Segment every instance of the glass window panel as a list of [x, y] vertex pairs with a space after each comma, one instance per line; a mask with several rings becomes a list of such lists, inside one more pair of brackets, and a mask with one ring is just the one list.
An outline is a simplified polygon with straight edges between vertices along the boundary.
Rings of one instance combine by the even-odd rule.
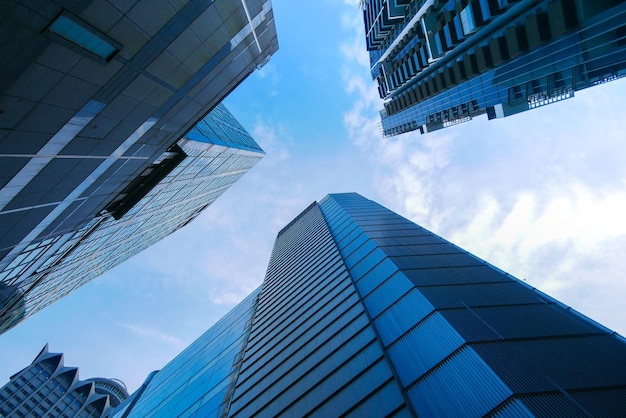
[[109, 60], [118, 50], [116, 47], [95, 33], [87, 29], [64, 15], [60, 15], [49, 27], [49, 31], [96, 55], [105, 60]]
[[460, 13], [460, 15], [463, 32], [466, 36], [472, 33], [476, 30], [476, 27], [472, 12], [472, 6], [468, 4]]

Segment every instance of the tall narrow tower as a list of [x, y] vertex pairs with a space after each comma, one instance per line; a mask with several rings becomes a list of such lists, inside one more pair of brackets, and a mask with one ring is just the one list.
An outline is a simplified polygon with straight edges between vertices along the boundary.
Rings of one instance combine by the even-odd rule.
[[[144, 407], [132, 416], [154, 416], [177, 399], [184, 399], [190, 407], [176, 414], [190, 417], [212, 398], [212, 416], [409, 416], [622, 416], [626, 408], [626, 343], [625, 339], [548, 296], [378, 204], [355, 194], [336, 194], [311, 205], [278, 233], [262, 289], [233, 311], [151, 380], [160, 382], [160, 390], [146, 391], [136, 404]], [[230, 324], [241, 338], [223, 332]], [[228, 349], [218, 356], [215, 347], [227, 344]], [[219, 392], [221, 399], [209, 397]]]

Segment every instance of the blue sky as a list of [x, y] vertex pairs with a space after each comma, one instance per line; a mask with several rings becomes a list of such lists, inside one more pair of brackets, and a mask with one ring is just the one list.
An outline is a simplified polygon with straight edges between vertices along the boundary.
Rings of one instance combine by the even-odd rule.
[[503, 119], [487, 121], [486, 117], [427, 135], [409, 134], [384, 140], [378, 134], [380, 100], [369, 74], [358, 1], [321, 0], [305, 10], [299, 1], [273, 0], [280, 50], [262, 70], [252, 75], [224, 102], [268, 154], [263, 160], [191, 224], [1, 336], [0, 384], [30, 362], [47, 341], [52, 351], [64, 352], [66, 364], [79, 367], [81, 379], [98, 376], [120, 378], [134, 391], [150, 371], [160, 368], [257, 286], [261, 285], [276, 233], [310, 203], [332, 192], [355, 191], [392, 209], [624, 335], [626, 323], [622, 300], [625, 293], [626, 249], [626, 119], [626, 80], [620, 80], [576, 93], [576, 98]]

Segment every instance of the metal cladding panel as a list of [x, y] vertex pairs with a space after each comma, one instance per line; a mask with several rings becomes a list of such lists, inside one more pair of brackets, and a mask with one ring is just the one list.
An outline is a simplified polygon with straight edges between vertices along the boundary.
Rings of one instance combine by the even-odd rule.
[[335, 238], [336, 241], [340, 242], [345, 240], [346, 242], [350, 241], [363, 230], [359, 229], [357, 230], [358, 225], [353, 221], [349, 221], [342, 223], [342, 225], [337, 231]]
[[626, 354], [625, 344], [609, 334], [580, 337], [575, 336], [545, 339], [511, 340], [497, 341], [490, 343], [478, 343], [473, 345], [474, 349], [515, 392], [524, 393], [560, 390], [591, 390], [614, 386], [618, 387], [626, 385]]
[[593, 416], [616, 417], [622, 417], [626, 408], [626, 386], [621, 388], [603, 389], [588, 391], [578, 391], [570, 393], [571, 398], [580, 405]]
[[[350, 257], [350, 274], [391, 360], [416, 413], [425, 416], [476, 416], [498, 411], [505, 416], [534, 412], [527, 403], [513, 400], [523, 396], [566, 393], [565, 399], [582, 393], [589, 397], [588, 403], [601, 404], [593, 395], [602, 390], [615, 391], [625, 386], [626, 346], [623, 339], [609, 334], [607, 330], [538, 291], [418, 226], [408, 224], [398, 215], [395, 223], [389, 212], [377, 204], [355, 194], [342, 194], [327, 196], [320, 205], [332, 233], [336, 233], [336, 219], [344, 232], [348, 226], [355, 240], [336, 240], [343, 257]], [[617, 408], [620, 403], [615, 394], [598, 397], [607, 400], [607, 408]], [[555, 398], [552, 410], [558, 411], [561, 400]], [[372, 247], [371, 242], [378, 244], [378, 248]]]
[[384, 258], [381, 262], [374, 267], [366, 274], [358, 279], [355, 278], [357, 287], [362, 295], [365, 296], [369, 295], [372, 291], [382, 284], [385, 280], [398, 271], [397, 267], [389, 258]]
[[411, 245], [400, 245], [384, 247], [380, 248], [390, 257], [399, 256], [397, 257], [405, 256], [409, 256], [417, 253], [423, 255], [431, 255], [454, 254], [462, 253], [459, 249], [451, 246], [447, 243], [439, 243], [435, 244]]
[[[365, 315], [353, 308], [349, 312], [330, 323], [324, 323], [325, 327], [312, 337], [305, 341], [296, 341], [293, 349], [285, 350], [279, 352], [253, 374], [241, 377], [238, 389], [242, 391], [250, 390], [254, 385], [272, 385], [272, 391], [278, 391], [286, 389], [286, 385], [292, 383], [287, 376], [292, 375], [304, 375], [310, 370], [315, 369], [319, 372], [323, 367], [317, 363], [322, 359], [327, 358], [339, 347], [343, 347], [346, 343], [352, 339], [370, 340], [374, 338]], [[305, 334], [301, 340], [305, 340], [309, 336]]]
[[[548, 394], [521, 396], [515, 400], [525, 406], [527, 411], [533, 415], [529, 416], [550, 417], [582, 417], [597, 416], [608, 417], [609, 415], [602, 414], [598, 415], [588, 413], [585, 409], [573, 402], [571, 397], [562, 393], [551, 393]], [[501, 414], [496, 414], [496, 416], [508, 416]], [[502, 408], [503, 411], [508, 408]]]
[[[369, 320], [346, 267], [335, 244], [332, 236], [318, 206], [314, 203], [280, 232], [275, 243], [247, 348], [230, 409], [230, 416], [303, 416], [309, 414], [321, 416], [347, 414], [370, 401], [383, 411], [401, 411], [405, 404], [399, 385], [394, 380], [393, 368], [385, 356], [383, 348]], [[374, 401], [381, 399], [378, 393], [384, 390], [389, 396], [389, 404]], [[352, 230], [345, 228], [346, 242], [352, 239]]]
[[[275, 340], [283, 340], [291, 342], [301, 334], [301, 330], [306, 330], [312, 327], [316, 327], [320, 320], [332, 313], [334, 309], [342, 305], [350, 307], [358, 301], [353, 290], [348, 283], [343, 282], [328, 289], [321, 289], [315, 298], [304, 298], [285, 309], [285, 315], [270, 318], [272, 322], [266, 321], [256, 329], [264, 331], [256, 334], [248, 348], [248, 354], [251, 355], [261, 350], [267, 350]], [[312, 316], [310, 312], [318, 312], [317, 317]]]
[[397, 257], [391, 257], [391, 259], [401, 270], [408, 269], [437, 268], [443, 268], [459, 266], [472, 266], [481, 264], [476, 258], [464, 253], [424, 255], [417, 253], [417, 255]]
[[434, 308], [416, 289], [408, 293], [387, 309], [376, 318], [374, 322], [385, 345], [388, 346], [397, 339], [433, 312]]
[[[368, 416], [375, 417], [412, 417], [413, 415], [406, 407], [401, 394], [397, 389], [396, 383], [392, 380], [384, 383], [382, 387], [377, 388], [376, 392], [362, 403], [348, 412], [346, 416], [357, 418], [368, 417]], [[337, 415], [336, 410], [330, 409], [320, 410], [320, 416], [329, 417]], [[366, 376], [365, 379], [360, 379], [354, 384], [371, 384], [373, 381]]]
[[[289, 413], [278, 415], [291, 417], [308, 415], [323, 417], [349, 415], [353, 409], [358, 407], [361, 401], [359, 393], [369, 392], [376, 396], [383, 385], [392, 380], [392, 369], [382, 357], [376, 359], [372, 357], [371, 352], [365, 351], [360, 353], [349, 362], [330, 371], [328, 377], [320, 385], [313, 388], [314, 396], [298, 400]], [[385, 405], [386, 409], [393, 410], [403, 405], [404, 402], [397, 386], [388, 400], [389, 403]], [[351, 373], [346, 372], [346, 368], [355, 368], [364, 371], [352, 379]], [[313, 400], [318, 405], [310, 405]], [[378, 353], [382, 356], [382, 352]]]
[[[433, 313], [416, 327], [410, 330], [388, 347], [388, 352], [404, 386], [407, 387], [433, 368], [465, 343], [465, 341], [453, 327], [438, 313]], [[380, 323], [379, 330], [385, 324]]]
[[408, 395], [418, 415], [428, 417], [436, 417], [483, 416], [512, 395], [511, 391], [485, 362], [471, 348], [466, 347], [440, 364], [427, 375], [408, 389]]
[[472, 266], [444, 266], [441, 268], [415, 269], [403, 269], [403, 273], [417, 286], [426, 286], [449, 285], [473, 283], [494, 282], [501, 282], [510, 280], [500, 272], [493, 269], [486, 265], [474, 265]]
[[523, 417], [534, 418], [536, 415], [532, 413], [522, 401], [516, 398], [508, 402], [503, 406], [496, 411], [490, 414], [489, 416], [495, 418], [501, 418], [516, 417], [521, 418]]
[[511, 305], [487, 307], [478, 307], [472, 308], [473, 313], [504, 338], [524, 338], [553, 337], [565, 335], [582, 335], [599, 332], [598, 328], [576, 316], [566, 314], [565, 310], [558, 305], [542, 303], [529, 305]]
[[[248, 358], [267, 358], [265, 362], [259, 361], [247, 364], [241, 373], [240, 385], [244, 385], [251, 378], [252, 382], [256, 382], [272, 371], [272, 367], [279, 367], [273, 360], [274, 358], [281, 359], [280, 366], [303, 360], [299, 357], [310, 355], [310, 351], [299, 352], [306, 346], [306, 342], [321, 334], [326, 337], [320, 341], [327, 341], [331, 336], [328, 330], [333, 321], [344, 317], [348, 320], [352, 320], [362, 313], [356, 305], [357, 299], [353, 294], [348, 298], [344, 298], [349, 290], [342, 292], [325, 310], [312, 309], [300, 314], [294, 313], [293, 318], [298, 320], [283, 319], [281, 322], [289, 324], [291, 329], [287, 332], [276, 332], [266, 344], [254, 347], [246, 352]], [[315, 311], [316, 317], [310, 314]], [[282, 344], [275, 344], [280, 340]], [[352, 328], [352, 332], [358, 331]]]
[[439, 311], [464, 339], [469, 342], [484, 341], [488, 341], [500, 339], [501, 337], [495, 330], [482, 320], [476, 320], [478, 319], [476, 315], [470, 308], [465, 309], [443, 310]]
[[402, 297], [408, 292], [413, 289], [411, 282], [399, 271], [385, 281], [373, 291], [364, 298], [364, 302], [372, 317], [376, 317], [386, 309], [388, 308]]
[[351, 245], [356, 243], [360, 244], [353, 247], [355, 251], [347, 252], [351, 250], [346, 249], [345, 253], [349, 255], [345, 259], [345, 263], [348, 268], [351, 268], [364, 258], [367, 255], [373, 251], [377, 247], [375, 242], [371, 240], [368, 240], [364, 242], [355, 239], [351, 244]]
[[430, 233], [424, 230], [423, 235], [418, 235], [414, 234], [410, 236], [389, 238], [380, 237], [374, 240], [378, 245], [382, 247], [394, 245], [414, 245], [431, 244], [435, 244], [446, 243], [446, 241], [441, 238]]
[[437, 309], [446, 308], [485, 306], [512, 304], [529, 304], [543, 302], [537, 293], [528, 292], [527, 289], [515, 281], [512, 280], [505, 282], [466, 284], [451, 286], [440, 286], [418, 287], [424, 296], [430, 300]]
[[385, 258], [385, 254], [381, 250], [377, 249], [371, 253], [362, 258], [350, 271], [354, 280], [359, 280], [366, 274], [375, 266], [376, 266]]

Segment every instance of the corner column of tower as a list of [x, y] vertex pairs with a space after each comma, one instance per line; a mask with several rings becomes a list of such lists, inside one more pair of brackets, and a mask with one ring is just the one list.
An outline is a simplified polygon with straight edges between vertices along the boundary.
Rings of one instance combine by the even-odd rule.
[[318, 205], [314, 203], [278, 234], [268, 268], [230, 409], [230, 417], [261, 416], [377, 416], [411, 416], [400, 387], [362, 304]]
[[415, 412], [421, 416], [476, 416], [501, 414], [567, 416], [619, 416], [626, 408], [626, 344], [623, 338], [553, 299], [391, 211], [357, 194], [328, 195], [320, 203], [321, 210], [350, 276], [380, 338]]

